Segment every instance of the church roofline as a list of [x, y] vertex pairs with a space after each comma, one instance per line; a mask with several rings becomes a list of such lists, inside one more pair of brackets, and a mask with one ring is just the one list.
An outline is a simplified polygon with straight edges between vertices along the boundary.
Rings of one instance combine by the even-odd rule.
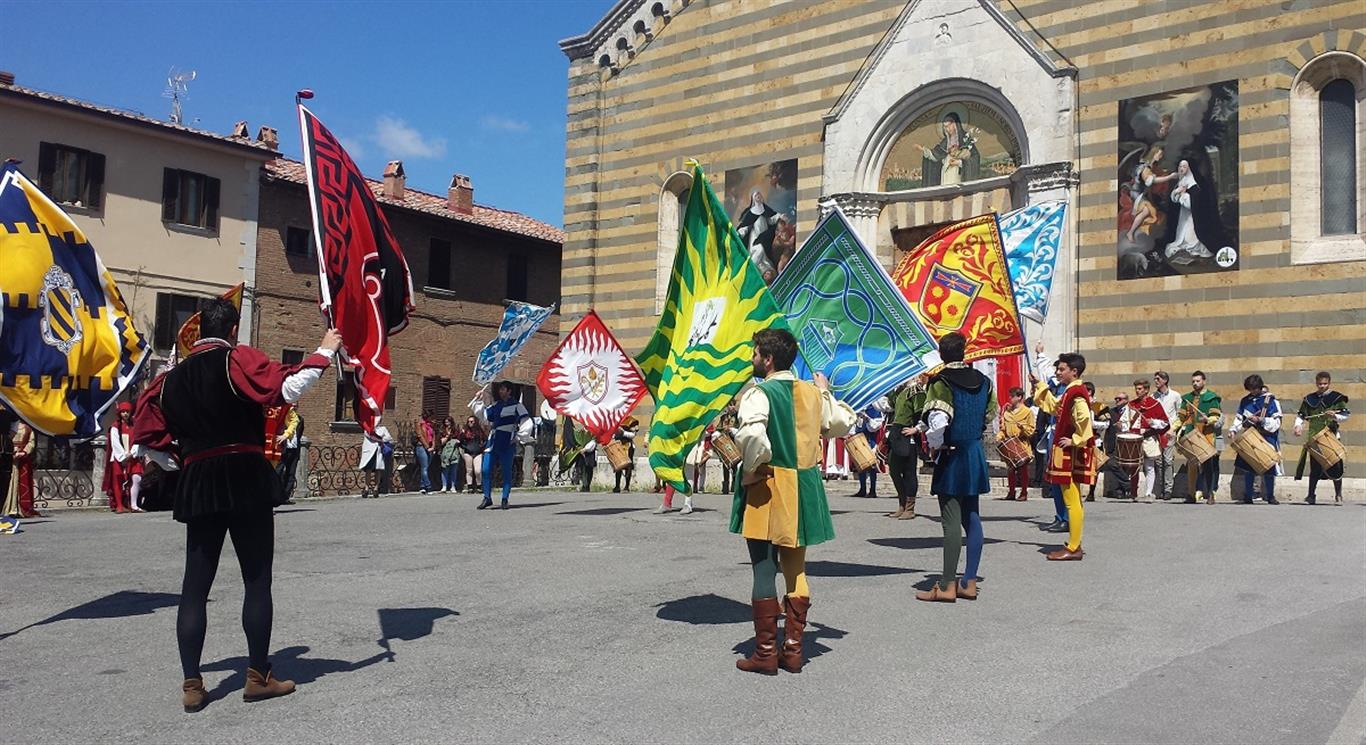
[[[921, 4], [922, 0], [910, 0], [892, 25], [865, 59], [863, 64], [833, 107], [821, 117], [826, 125], [838, 121], [864, 86], [875, 68], [879, 65], [901, 30], [914, 12]], [[1024, 34], [989, 0], [976, 0], [982, 9], [1023, 47], [1051, 77], [1077, 77], [1077, 68], [1070, 64], [1059, 64], [1042, 51]]]
[[558, 42], [559, 48], [571, 60], [588, 57], [599, 47], [645, 4], [645, 0], [617, 0], [614, 6], [586, 33], [576, 36], [569, 37]]

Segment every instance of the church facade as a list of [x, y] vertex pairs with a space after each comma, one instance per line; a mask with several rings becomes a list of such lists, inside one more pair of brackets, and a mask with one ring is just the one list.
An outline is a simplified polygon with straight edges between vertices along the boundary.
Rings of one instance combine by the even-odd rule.
[[[1136, 379], [1164, 369], [1180, 391], [1193, 370], [1203, 370], [1232, 409], [1247, 374], [1259, 373], [1287, 410], [1287, 427], [1320, 368], [1333, 371], [1335, 386], [1360, 402], [1366, 388], [1366, 206], [1362, 191], [1366, 144], [1366, 11], [1355, 2], [1088, 3], [1053, 0], [731, 0], [619, 0], [589, 32], [560, 42], [569, 64], [562, 298], [567, 315], [595, 308], [629, 350], [640, 349], [658, 321], [691, 178], [683, 162], [698, 159], [737, 225], [759, 223], [761, 269], [779, 271], [826, 210], [839, 206], [887, 268], [937, 228], [974, 215], [1054, 201], [1068, 205], [1046, 319], [1026, 322], [1026, 336], [1053, 353], [1075, 349], [1088, 356], [1088, 373], [1106, 402]], [[1366, 477], [1366, 426], [1360, 416], [1344, 425], [1349, 477]], [[1283, 438], [1288, 463], [1303, 443]]]

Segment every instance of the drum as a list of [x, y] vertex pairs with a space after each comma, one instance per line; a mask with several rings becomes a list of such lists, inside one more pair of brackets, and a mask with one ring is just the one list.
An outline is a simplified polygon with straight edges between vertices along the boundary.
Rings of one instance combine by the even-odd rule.
[[1032, 453], [1028, 444], [1019, 438], [1007, 437], [998, 444], [998, 453], [1008, 468], [1012, 471], [1027, 465], [1032, 461]]
[[1119, 433], [1116, 438], [1116, 450], [1115, 457], [1121, 468], [1129, 472], [1137, 472], [1141, 467], [1143, 459], [1143, 438], [1141, 434], [1133, 433]]
[[1266, 441], [1259, 431], [1254, 428], [1247, 428], [1234, 437], [1232, 444], [1233, 448], [1241, 459], [1257, 474], [1261, 475], [1272, 469], [1280, 459], [1280, 453]]
[[859, 434], [845, 439], [845, 447], [853, 467], [853, 472], [857, 473], [866, 471], [875, 468], [878, 463], [876, 455], [869, 444], [866, 436]]
[[1197, 428], [1190, 431], [1177, 442], [1176, 450], [1189, 461], [1193, 461], [1200, 466], [1217, 455], [1214, 443], [1199, 432]]
[[1345, 458], [1345, 448], [1339, 438], [1325, 426], [1305, 444], [1313, 460], [1325, 471], [1335, 466]]
[[724, 431], [717, 431], [712, 439], [711, 445], [726, 468], [735, 468], [741, 463], [742, 455], [739, 447], [732, 435]]
[[604, 450], [611, 466], [615, 472], [620, 472], [632, 466], [629, 445], [625, 442], [614, 439], [605, 446]]
[[1096, 472], [1100, 473], [1109, 459], [1102, 449], [1092, 445], [1092, 458], [1095, 465]]

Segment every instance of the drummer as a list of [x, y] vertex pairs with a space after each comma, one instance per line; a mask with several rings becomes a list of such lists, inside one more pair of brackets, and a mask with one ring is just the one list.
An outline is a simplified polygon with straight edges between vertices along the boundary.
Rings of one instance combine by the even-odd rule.
[[[1156, 476], [1156, 465], [1166, 445], [1170, 423], [1163, 405], [1149, 394], [1150, 387], [1148, 379], [1137, 379], [1133, 381], [1134, 396], [1121, 418], [1121, 432], [1142, 435], [1141, 468], [1130, 475], [1130, 483], [1135, 501], [1139, 501], [1141, 495], [1144, 502], [1153, 502]], [[1142, 475], [1142, 492], [1139, 488], [1140, 471]]]
[[[997, 434], [997, 441], [1002, 443], [1007, 440], [1014, 440], [1022, 444], [1024, 452], [1029, 452], [1029, 442], [1034, 433], [1036, 424], [1036, 412], [1024, 404], [1025, 393], [1019, 386], [1009, 389], [1009, 401], [1002, 413], [1002, 425]], [[1008, 471], [1008, 491], [1005, 500], [1026, 501], [1029, 482], [1030, 461], [1025, 461]], [[1018, 498], [1016, 494], [1017, 485], [1019, 489]]]
[[[1182, 396], [1177, 418], [1180, 428], [1177, 439], [1182, 439], [1193, 431], [1198, 431], [1213, 447], [1217, 427], [1222, 417], [1221, 396], [1207, 388], [1207, 378], [1203, 371], [1197, 370], [1191, 374], [1191, 391]], [[1203, 463], [1198, 463], [1192, 460], [1187, 463], [1188, 479], [1194, 484], [1186, 503], [1195, 503], [1203, 499], [1208, 504], [1214, 504], [1218, 475], [1218, 454]]]
[[[1282, 413], [1279, 403], [1266, 387], [1261, 376], [1253, 373], [1245, 378], [1244, 387], [1247, 393], [1239, 402], [1235, 420], [1229, 431], [1231, 436], [1235, 436], [1247, 427], [1255, 428], [1272, 448], [1279, 451], [1279, 435]], [[1235, 462], [1235, 472], [1241, 470], [1244, 478], [1243, 503], [1253, 504], [1255, 472], [1240, 454]], [[1268, 504], [1279, 504], [1274, 495], [1274, 479], [1281, 466], [1278, 462], [1263, 474], [1263, 497]]]
[[[1332, 435], [1340, 438], [1339, 425], [1349, 417], [1348, 398], [1345, 394], [1331, 390], [1331, 374], [1325, 370], [1315, 375], [1316, 390], [1305, 397], [1299, 408], [1294, 427], [1295, 436], [1302, 436], [1307, 430], [1309, 442], [1326, 428]], [[1344, 464], [1341, 460], [1331, 468], [1324, 470], [1314, 458], [1308, 457], [1308, 447], [1302, 449], [1295, 476], [1297, 481], [1302, 478], [1307, 458], [1309, 462], [1310, 478], [1306, 503], [1315, 505], [1317, 482], [1323, 478], [1327, 478], [1333, 482], [1336, 502], [1342, 502], [1342, 481]]]

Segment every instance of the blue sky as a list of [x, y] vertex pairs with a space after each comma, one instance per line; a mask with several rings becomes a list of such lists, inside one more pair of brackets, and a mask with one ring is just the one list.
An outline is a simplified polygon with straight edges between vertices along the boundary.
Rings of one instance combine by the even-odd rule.
[[170, 67], [198, 71], [184, 106], [185, 123], [226, 135], [237, 120], [247, 119], [253, 134], [262, 123], [278, 128], [284, 154], [298, 159], [300, 147], [292, 94], [300, 88], [311, 88], [318, 94], [309, 107], [340, 137], [366, 174], [377, 178], [388, 159], [403, 159], [409, 186], [444, 194], [453, 172], [471, 176], [478, 203], [519, 211], [561, 226], [567, 61], [555, 42], [587, 31], [611, 5], [611, 0], [492, 0], [460, 2], [176, 2], [118, 3], [16, 2], [0, 2], [0, 28], [4, 28], [0, 68], [16, 73], [17, 84], [162, 117], [169, 116], [171, 101], [162, 96]]

